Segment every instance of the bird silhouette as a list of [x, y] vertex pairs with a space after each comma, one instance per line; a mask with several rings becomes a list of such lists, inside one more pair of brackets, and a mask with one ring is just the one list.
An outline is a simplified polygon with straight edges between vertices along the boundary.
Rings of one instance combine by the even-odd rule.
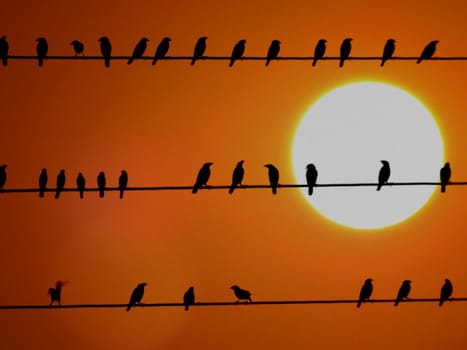
[[166, 38], [163, 38], [156, 49], [154, 58], [152, 62], [152, 65], [155, 65], [159, 59], [163, 59], [169, 50], [170, 44], [171, 39], [168, 37], [164, 37]]
[[128, 175], [126, 171], [124, 170], [122, 170], [119, 178], [119, 182], [120, 198], [121, 199], [123, 198], [125, 189], [126, 189], [128, 182]]
[[421, 54], [416, 63], [418, 64], [422, 62], [422, 60], [430, 59], [434, 54], [436, 50], [436, 45], [440, 42], [437, 40], [433, 40], [435, 41], [431, 41], [423, 50]]
[[46, 187], [48, 180], [47, 170], [44, 167], [41, 171], [39, 178], [39, 197], [44, 197]]
[[240, 160], [237, 164], [234, 170], [233, 169], [232, 179], [232, 183], [229, 190], [229, 194], [233, 194], [233, 193], [235, 189], [238, 185], [242, 185], [242, 183], [244, 175], [244, 171], [243, 166], [244, 160]]
[[56, 184], [56, 188], [55, 199], [59, 199], [61, 191], [63, 190], [65, 183], [66, 179], [65, 174], [65, 170], [63, 169], [62, 168], [57, 176]]
[[8, 165], [4, 164], [0, 166], [0, 189], [4, 189], [3, 188], [5, 184], [7, 179], [7, 175], [6, 170], [7, 166]]
[[395, 301], [394, 306], [398, 306], [399, 302], [405, 299], [407, 299], [411, 289], [411, 284], [410, 286], [411, 281], [409, 280], [404, 280], [398, 292], [397, 297]]
[[315, 48], [313, 60], [312, 64], [313, 68], [316, 64], [318, 60], [323, 58], [326, 50], [326, 46], [327, 40], [323, 39], [320, 39], [317, 44]]
[[268, 168], [268, 174], [270, 185], [272, 189], [272, 194], [277, 194], [277, 188], [279, 180], [279, 172], [277, 168], [274, 165], [270, 164], [266, 164], [265, 167]]
[[389, 179], [390, 175], [390, 166], [388, 161], [384, 160], [380, 161], [383, 165], [380, 170], [379, 172], [378, 181], [377, 191], [380, 191], [381, 187], [385, 184], [386, 184]]
[[350, 56], [351, 48], [351, 41], [354, 39], [350, 38], [345, 38], [347, 39], [344, 39], [340, 47], [340, 60], [339, 67], [343, 67], [345, 59], [346, 60]]
[[440, 296], [439, 306], [441, 307], [443, 305], [444, 301], [446, 301], [449, 299], [453, 292], [453, 287], [451, 282], [449, 279], [445, 279], [445, 282], [441, 289]]
[[386, 61], [391, 58], [395, 50], [395, 42], [397, 42], [393, 39], [388, 39], [384, 47], [383, 52], [382, 58], [381, 67], [383, 67]]
[[313, 187], [315, 186], [317, 179], [318, 174], [315, 165], [310, 163], [310, 164], [307, 165], [306, 178], [307, 183], [308, 187], [308, 194], [311, 196], [313, 193]]
[[39, 67], [42, 67], [45, 56], [46, 57], [48, 50], [48, 44], [46, 39], [42, 37], [36, 39], [37, 44], [36, 49], [37, 54], [38, 58], [38, 63]]
[[183, 298], [183, 302], [185, 307], [185, 311], [188, 311], [190, 305], [194, 305], [195, 301], [194, 287], [191, 286], [185, 293]]
[[110, 63], [112, 47], [109, 38], [104, 36], [105, 37], [101, 37], [98, 41], [100, 42], [100, 50], [102, 55], [104, 59], [105, 67], [109, 68], [110, 67]]
[[234, 65], [235, 61], [239, 59], [243, 56], [245, 49], [246, 40], [239, 40], [235, 45], [232, 51], [231, 59], [229, 65], [229, 67], [232, 67]]
[[195, 194], [202, 186], [206, 186], [210, 176], [210, 166], [214, 164], [210, 162], [206, 162], [208, 163], [204, 163], [200, 170], [199, 170], [196, 181], [193, 187], [192, 193]]
[[236, 301], [239, 302], [242, 300], [245, 300], [251, 302], [252, 302], [251, 295], [251, 294], [249, 291], [241, 289], [239, 286], [235, 285], [234, 285], [230, 287], [234, 292], [234, 293], [238, 300]]
[[106, 184], [105, 172], [100, 172], [97, 178], [97, 182], [99, 191], [99, 197], [102, 198], [104, 197], [104, 192]]
[[69, 44], [72, 45], [75, 53], [75, 56], [81, 55], [84, 56], [84, 44], [81, 42], [77, 40], [74, 40]]
[[131, 307], [137, 304], [140, 304], [144, 294], [144, 287], [148, 284], [143, 282], [143, 283], [138, 284], [138, 285], [133, 291], [131, 295], [129, 303], [126, 310], [127, 312], [130, 311]]
[[84, 193], [86, 181], [83, 174], [80, 172], [77, 177], [76, 182], [80, 195], [81, 200], [83, 197], [84, 199]]
[[358, 309], [364, 301], [369, 300], [373, 291], [372, 279], [371, 278], [367, 278], [369, 279], [366, 279], [361, 289], [357, 305]]
[[49, 288], [48, 290], [48, 294], [50, 297], [51, 302], [50, 303], [49, 305], [51, 306], [54, 302], [57, 302], [61, 307], [61, 292], [62, 288], [65, 284], [70, 283], [67, 281], [57, 281], [55, 287], [56, 288]]
[[7, 66], [8, 62], [8, 57], [9, 45], [6, 39], [6, 36], [2, 36], [1, 38], [0, 36], [0, 57], [2, 61], [3, 66]]
[[441, 193], [444, 193], [446, 190], [446, 186], [450, 179], [451, 175], [450, 163], [448, 161], [440, 171], [441, 189]]
[[194, 65], [197, 59], [198, 59], [203, 56], [206, 49], [206, 43], [207, 37], [205, 36], [199, 38], [195, 46], [193, 56], [191, 63], [191, 65]]
[[281, 42], [278, 40], [273, 40], [270, 45], [268, 50], [266, 64], [264, 65], [268, 66], [271, 61], [271, 60], [276, 59], [278, 55], [280, 50], [280, 46]]
[[147, 47], [147, 42], [150, 40], [144, 37], [136, 44], [136, 45], [130, 58], [127, 63], [130, 64], [136, 59], [142, 57]]

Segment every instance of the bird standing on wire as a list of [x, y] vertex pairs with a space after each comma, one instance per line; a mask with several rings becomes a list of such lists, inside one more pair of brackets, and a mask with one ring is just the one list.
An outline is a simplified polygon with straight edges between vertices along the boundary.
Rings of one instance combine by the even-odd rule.
[[109, 38], [104, 36], [105, 37], [101, 37], [98, 41], [100, 42], [100, 50], [104, 60], [105, 67], [109, 68], [110, 67], [110, 63], [112, 47]]
[[42, 67], [43, 65], [44, 58], [46, 57], [48, 50], [48, 44], [46, 39], [42, 37], [36, 39], [37, 44], [36, 48], [36, 52], [38, 57], [38, 63], [39, 67]]
[[152, 65], [155, 65], [159, 59], [161, 59], [165, 57], [169, 50], [170, 44], [171, 39], [168, 37], [164, 37], [166, 38], [163, 38], [156, 49], [154, 58], [152, 62]]
[[252, 302], [251, 295], [251, 294], [249, 291], [241, 289], [239, 286], [235, 285], [234, 285], [230, 287], [234, 292], [234, 293], [238, 300], [237, 299], [237, 303], [241, 301], [241, 300], [245, 300], [251, 302]]
[[42, 198], [44, 197], [46, 187], [48, 180], [47, 170], [44, 167], [41, 171], [39, 178], [39, 197]]
[[320, 39], [317, 44], [315, 48], [313, 60], [312, 64], [313, 68], [316, 64], [318, 60], [323, 58], [326, 50], [326, 46], [327, 40], [323, 39]]
[[453, 292], [453, 287], [451, 282], [449, 279], [445, 279], [445, 282], [441, 289], [440, 296], [439, 306], [441, 307], [443, 305], [444, 301], [446, 301], [449, 299]]
[[125, 189], [126, 189], [128, 182], [128, 175], [126, 171], [124, 170], [122, 170], [119, 179], [119, 185], [120, 195], [120, 199], [123, 199]]
[[232, 177], [232, 182], [229, 190], [229, 194], [233, 194], [233, 193], [235, 189], [238, 185], [242, 185], [242, 183], [244, 175], [244, 171], [243, 166], [244, 160], [240, 160], [237, 164], [233, 172]]
[[214, 164], [210, 162], [206, 162], [208, 163], [204, 163], [200, 170], [199, 170], [196, 181], [193, 187], [192, 194], [196, 194], [199, 189], [204, 186], [206, 186], [210, 176], [210, 166]]
[[393, 39], [388, 39], [384, 47], [383, 52], [382, 58], [381, 67], [383, 67], [386, 61], [391, 58], [395, 50], [395, 42], [397, 42]]
[[280, 51], [280, 46], [281, 42], [278, 40], [273, 40], [270, 45], [268, 51], [267, 55], [266, 64], [264, 65], [268, 66], [271, 61], [271, 60], [276, 59]]
[[83, 174], [80, 172], [77, 177], [76, 181], [77, 187], [79, 191], [80, 197], [82, 200], [84, 197], [84, 193], [86, 181]]
[[190, 305], [194, 305], [195, 301], [194, 287], [191, 286], [185, 293], [183, 298], [184, 308], [185, 306], [185, 311], [188, 311]]
[[100, 172], [97, 178], [97, 182], [99, 191], [99, 196], [100, 198], [104, 198], [104, 193], [106, 185], [106, 181], [105, 174], [104, 172]]
[[7, 180], [7, 175], [6, 170], [7, 166], [8, 165], [4, 164], [0, 166], [0, 189], [4, 189], [3, 188]]
[[236, 60], [240, 59], [243, 55], [245, 51], [245, 48], [246, 40], [239, 40], [235, 45], [232, 51], [231, 58], [229, 65], [229, 67], [232, 67], [234, 64]]
[[147, 47], [147, 42], [150, 40], [144, 37], [136, 44], [136, 45], [130, 58], [127, 63], [130, 64], [134, 61], [133, 60], [143, 57], [143, 55]]
[[148, 284], [146, 283], [140, 283], [133, 291], [131, 295], [130, 300], [128, 306], [126, 310], [127, 312], [130, 311], [131, 307], [137, 304], [141, 304], [141, 301], [144, 295], [144, 287]]
[[433, 40], [435, 41], [431, 41], [423, 50], [421, 54], [416, 63], [418, 64], [422, 62], [422, 60], [431, 59], [434, 54], [436, 50], [436, 45], [440, 42], [437, 40]]
[[357, 308], [359, 308], [364, 301], [369, 300], [373, 291], [372, 279], [371, 278], [367, 278], [369, 279], [366, 279], [361, 289], [358, 302], [357, 304]]
[[62, 168], [57, 176], [56, 184], [56, 188], [55, 199], [59, 199], [61, 191], [63, 190], [65, 183], [66, 179], [65, 174], [65, 170], [63, 169]]
[[8, 62], [8, 57], [9, 45], [6, 39], [6, 36], [2, 36], [1, 38], [0, 36], [0, 57], [2, 61], [2, 65], [5, 66], [7, 66]]
[[307, 165], [306, 178], [307, 183], [308, 187], [308, 193], [310, 197], [313, 193], [313, 189], [316, 183], [318, 174], [317, 170], [315, 166], [315, 165], [310, 163], [310, 164]]
[[279, 180], [279, 171], [274, 165], [270, 164], [266, 164], [265, 167], [268, 168], [268, 174], [270, 185], [272, 189], [272, 194], [277, 194], [277, 188]]
[[74, 40], [69, 44], [72, 45], [75, 53], [75, 56], [82, 55], [84, 58], [84, 44], [81, 42], [77, 40]]
[[207, 37], [205, 36], [199, 38], [195, 46], [192, 61], [191, 59], [191, 64], [192, 66], [195, 64], [196, 60], [202, 57], [203, 56], [206, 49], [206, 43]]
[[378, 181], [377, 191], [380, 191], [381, 187], [388, 182], [390, 175], [390, 166], [388, 161], [384, 160], [380, 161], [383, 165], [380, 170], [379, 172]]
[[409, 280], [404, 280], [398, 292], [397, 297], [395, 301], [394, 306], [398, 306], [399, 302], [405, 299], [407, 299], [411, 289], [411, 281]]
[[55, 302], [57, 302], [61, 307], [61, 293], [62, 287], [66, 284], [70, 282], [66, 281], [57, 281], [56, 284], [55, 288], [49, 288], [48, 293], [48, 294], [50, 297], [51, 303], [50, 301], [50, 306]]
[[349, 58], [351, 51], [351, 41], [354, 39], [350, 38], [345, 38], [347, 39], [344, 39], [340, 47], [340, 60], [339, 67], [343, 67], [344, 63], [345, 60]]
[[441, 193], [444, 193], [446, 190], [446, 186], [448, 183], [450, 179], [451, 175], [450, 163], [448, 161], [440, 171], [441, 189]]

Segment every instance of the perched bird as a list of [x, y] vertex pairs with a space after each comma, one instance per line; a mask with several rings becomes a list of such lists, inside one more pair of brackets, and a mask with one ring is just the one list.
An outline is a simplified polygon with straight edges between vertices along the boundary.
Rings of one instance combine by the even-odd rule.
[[308, 164], [307, 167], [306, 175], [306, 179], [308, 187], [308, 194], [311, 196], [313, 193], [313, 187], [315, 186], [317, 179], [318, 174], [316, 168], [314, 164]]
[[268, 66], [270, 62], [278, 56], [280, 50], [280, 46], [281, 42], [278, 40], [273, 40], [270, 45], [268, 51], [267, 55], [266, 66]]
[[42, 37], [36, 39], [37, 44], [36, 49], [37, 54], [38, 58], [38, 63], [39, 67], [42, 67], [44, 58], [46, 57], [48, 50], [48, 44], [46, 39]]
[[8, 54], [9, 49], [9, 45], [6, 39], [6, 36], [2, 36], [1, 38], [0, 36], [0, 57], [2, 61], [3, 66], [7, 66]]
[[395, 50], [395, 42], [397, 42], [393, 39], [388, 39], [384, 47], [383, 52], [382, 58], [381, 67], [383, 67], [386, 61], [391, 58]]
[[128, 182], [128, 175], [126, 171], [124, 170], [122, 170], [119, 179], [119, 185], [120, 195], [120, 199], [122, 199], [124, 194], [124, 190], [126, 189]]
[[61, 290], [64, 285], [68, 283], [68, 281], [57, 281], [56, 284], [55, 288], [49, 288], [48, 293], [51, 299], [50, 306], [55, 302], [57, 302], [60, 306], [61, 304]]
[[422, 62], [422, 60], [426, 59], [430, 59], [434, 54], [436, 50], [436, 45], [440, 42], [437, 40], [433, 40], [435, 41], [431, 41], [423, 50], [421, 54], [416, 63], [418, 64]]
[[56, 188], [55, 199], [58, 199], [60, 196], [60, 194], [64, 187], [66, 179], [65, 174], [65, 170], [63, 169], [62, 168], [57, 176], [56, 184]]
[[47, 170], [44, 167], [41, 171], [39, 178], [39, 197], [44, 197], [44, 195], [46, 187], [48, 180]]
[[318, 60], [323, 58], [326, 50], [326, 44], [327, 40], [323, 39], [320, 39], [317, 44], [315, 48], [313, 62], [312, 61], [312, 66], [315, 66]]
[[137, 304], [140, 304], [144, 294], [144, 287], [148, 284], [144, 283], [140, 283], [133, 291], [131, 295], [130, 300], [128, 306], [126, 310], [127, 312], [130, 311], [131, 307]]
[[194, 287], [191, 286], [185, 293], [183, 298], [183, 302], [185, 307], [185, 311], [188, 311], [190, 305], [194, 305], [195, 301]]
[[279, 180], [279, 172], [277, 168], [274, 165], [270, 164], [266, 164], [265, 167], [268, 168], [268, 174], [269, 180], [272, 190], [273, 195], [277, 194], [277, 188]]
[[197, 193], [198, 190], [203, 186], [207, 185], [210, 175], [210, 166], [214, 164], [210, 162], [206, 162], [208, 163], [204, 163], [198, 173], [197, 178], [192, 191], [193, 194]]
[[206, 43], [207, 37], [205, 36], [199, 38], [195, 46], [193, 56], [191, 63], [191, 65], [194, 65], [197, 59], [203, 56], [206, 49]]
[[83, 174], [80, 172], [77, 177], [76, 182], [77, 186], [79, 190], [81, 200], [83, 197], [84, 199], [84, 193], [86, 181]]
[[242, 184], [243, 179], [244, 175], [244, 171], [243, 166], [244, 160], [240, 160], [233, 171], [232, 179], [232, 183], [231, 186], [229, 190], [229, 194], [232, 194], [237, 186]]
[[378, 181], [377, 191], [380, 191], [381, 187], [385, 184], [386, 184], [389, 179], [390, 175], [390, 166], [388, 161], [384, 160], [380, 161], [383, 165], [380, 170], [379, 172]]
[[7, 179], [7, 175], [6, 170], [7, 166], [8, 165], [4, 164], [0, 166], [0, 189], [4, 189], [3, 188], [5, 184]]
[[167, 53], [169, 49], [171, 39], [167, 37], [163, 38], [156, 49], [154, 58], [152, 62], [152, 65], [155, 65], [159, 59], [160, 59], [164, 58]]
[[137, 44], [134, 49], [132, 55], [128, 61], [127, 63], [130, 64], [132, 63], [134, 59], [141, 58], [143, 55], [147, 47], [147, 42], [150, 40], [144, 37], [137, 43]]
[[410, 286], [411, 281], [409, 280], [404, 280], [398, 292], [397, 297], [395, 301], [394, 306], [397, 306], [401, 300], [407, 299], [411, 289], [411, 284]]
[[112, 47], [110, 42], [109, 38], [104, 36], [105, 37], [101, 37], [98, 41], [100, 42], [100, 49], [101, 53], [104, 58], [105, 67], [109, 68], [110, 67], [110, 63]]
[[84, 44], [81, 42], [77, 40], [74, 40], [69, 44], [72, 45], [75, 53], [75, 56], [80, 55], [84, 56]]
[[453, 292], [453, 287], [451, 282], [449, 279], [445, 279], [445, 282], [441, 289], [440, 296], [439, 306], [441, 307], [445, 301], [449, 299]]
[[231, 59], [229, 64], [229, 68], [233, 66], [235, 61], [241, 58], [244, 53], [245, 49], [246, 40], [241, 40], [237, 42], [232, 51]]
[[104, 192], [106, 184], [105, 172], [100, 172], [97, 178], [97, 182], [99, 190], [99, 197], [102, 198], [104, 197]]
[[451, 175], [451, 171], [449, 162], [448, 161], [440, 171], [441, 187], [441, 193], [444, 193], [446, 189], [446, 186], [450, 179]]
[[350, 56], [351, 48], [351, 41], [354, 39], [349, 38], [345, 38], [347, 39], [344, 39], [340, 47], [340, 60], [339, 67], [343, 67], [345, 59], [346, 59]]
[[249, 291], [241, 289], [239, 286], [235, 285], [234, 285], [230, 287], [234, 292], [234, 293], [238, 300], [236, 301], [238, 302], [242, 300], [246, 300], [252, 302], [251, 295], [251, 294]]
[[369, 279], [366, 279], [361, 289], [357, 305], [358, 309], [364, 301], [369, 300], [373, 291], [372, 279], [371, 278], [367, 278]]

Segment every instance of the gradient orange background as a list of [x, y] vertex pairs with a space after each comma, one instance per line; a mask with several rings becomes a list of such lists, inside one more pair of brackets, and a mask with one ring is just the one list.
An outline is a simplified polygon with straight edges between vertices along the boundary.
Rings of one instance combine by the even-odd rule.
[[[188, 286], [193, 284], [198, 301], [235, 301], [230, 285], [237, 284], [251, 291], [253, 300], [356, 298], [365, 277], [374, 278], [374, 298], [394, 298], [403, 278], [413, 280], [412, 298], [437, 297], [445, 277], [453, 280], [455, 297], [467, 297], [464, 187], [449, 187], [446, 196], [436, 194], [422, 211], [406, 222], [384, 230], [362, 231], [341, 227], [326, 220], [305, 203], [299, 190], [283, 189], [274, 198], [268, 190], [236, 191], [232, 197], [225, 191], [202, 191], [195, 196], [188, 192], [129, 192], [122, 201], [114, 191], [102, 199], [90, 192], [80, 201], [77, 193], [64, 193], [58, 202], [49, 192], [42, 201], [34, 194], [6, 194], [0, 196], [1, 223], [0, 248], [1, 304], [48, 304], [47, 289], [60, 279], [73, 282], [63, 288], [62, 303], [125, 303], [138, 282], [148, 282], [143, 302], [179, 302]], [[304, 111], [321, 95], [345, 83], [369, 80], [393, 84], [414, 94], [430, 108], [443, 132], [446, 158], [453, 168], [452, 181], [467, 180], [465, 101], [466, 61], [438, 62], [389, 61], [383, 69], [374, 61], [350, 61], [340, 70], [336, 61], [321, 62], [313, 69], [310, 62], [274, 62], [266, 69], [263, 62], [239, 62], [230, 70], [226, 61], [200, 61], [192, 68], [187, 61], [133, 62], [113, 61], [111, 69], [105, 69], [102, 61], [47, 61], [41, 70], [35, 61], [10, 60], [8, 68], [0, 67], [1, 163], [9, 164], [7, 188], [36, 187], [41, 167], [49, 170], [49, 187], [54, 187], [59, 169], [66, 168], [67, 186], [74, 186], [77, 173], [82, 170], [89, 186], [95, 186], [97, 174], [105, 170], [108, 186], [116, 186], [121, 168], [129, 172], [129, 186], [172, 185], [193, 185], [198, 170], [205, 161], [214, 162], [210, 183], [216, 185], [229, 184], [236, 161], [245, 159], [245, 184], [267, 183], [266, 163], [273, 163], [281, 170], [281, 183], [295, 183], [291, 162], [292, 137]], [[0, 34], [7, 34], [11, 55], [35, 54], [35, 38], [45, 36], [49, 43], [49, 55], [72, 55], [70, 43], [74, 38], [84, 42], [86, 55], [99, 55], [98, 38], [105, 35], [111, 39], [114, 55], [129, 55], [142, 35], [150, 39], [147, 54], [151, 55], [164, 35], [173, 38], [169, 55], [191, 55], [198, 36], [208, 36], [206, 55], [229, 55], [236, 41], [247, 38], [246, 56], [264, 56], [272, 39], [282, 40], [281, 56], [311, 56], [319, 38], [328, 39], [328, 55], [337, 56], [342, 38], [354, 37], [352, 56], [380, 55], [387, 38], [397, 39], [397, 56], [417, 56], [430, 40], [439, 39], [437, 56], [467, 56], [465, 1], [318, 1], [195, 1], [81, 1], [77, 2], [57, 1], [9, 1], [2, 4]], [[467, 304], [451, 302], [440, 308], [433, 303], [406, 303], [396, 309], [390, 304], [340, 305], [273, 306], [194, 308], [186, 313], [180, 308], [136, 308], [127, 314], [123, 309], [0, 311], [0, 349], [410, 349], [466, 349]]]

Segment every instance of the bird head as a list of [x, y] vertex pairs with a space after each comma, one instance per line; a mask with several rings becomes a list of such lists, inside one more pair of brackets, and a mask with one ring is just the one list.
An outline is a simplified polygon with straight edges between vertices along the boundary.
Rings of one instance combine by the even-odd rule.
[[147, 283], [143, 282], [144, 283], [141, 283], [137, 286], [140, 287], [145, 288], [143, 287], [147, 286]]
[[343, 41], [348, 42], [349, 42], [349, 43], [354, 39], [350, 38], [347, 38]]
[[311, 163], [307, 165], [306, 168], [307, 169], [315, 169], [316, 168], [314, 164]]
[[127, 174], [126, 170], [121, 170], [121, 175], [127, 175]]
[[327, 43], [327, 40], [325, 39], [321, 39], [320, 38], [319, 43]]
[[210, 162], [207, 162], [205, 163], [204, 163], [203, 167], [208, 167], [208, 168], [215, 163]]
[[272, 41], [272, 43], [277, 44], [281, 44], [281, 41], [280, 41], [276, 39]]
[[5, 168], [6, 170], [7, 166], [8, 165], [4, 164], [0, 166], [0, 169], [4, 170]]
[[148, 39], [145, 37], [144, 37], [139, 41], [143, 42], [147, 42], [150, 40]]
[[404, 280], [403, 283], [405, 284], [409, 284], [413, 282], [410, 280]]
[[40, 37], [35, 40], [36, 41], [39, 43], [43, 43], [47, 41], [46, 40], [44, 37]]
[[59, 175], [63, 176], [64, 174], [65, 176], [65, 170], [63, 169], [61, 169], [59, 173]]
[[431, 41], [431, 44], [435, 45], [439, 43], [439, 40], [435, 40]]
[[448, 162], [446, 162], [445, 165], [445, 167], [450, 167], [450, 163]]
[[73, 40], [70, 44], [71, 45], [78, 45], [81, 43], [77, 40]]
[[446, 278], [445, 281], [447, 283], [451, 283], [451, 281], [450, 280]]
[[371, 278], [367, 278], [365, 281], [365, 283], [369, 283], [373, 282], [373, 279]]
[[4, 35], [0, 37], [0, 40], [4, 41], [5, 39], [6, 41], [6, 36]]
[[244, 162], [244, 160], [242, 160], [238, 162], [237, 165], [238, 166], [242, 166]]
[[204, 37], [200, 37], [199, 40], [200, 41], [205, 41], [209, 38], [206, 36], [202, 36]]
[[244, 39], [241, 40], [237, 43], [241, 44], [245, 44], [246, 42], [246, 40]]
[[49, 288], [48, 291], [48, 295], [50, 295], [55, 292], [55, 289], [53, 288]]
[[233, 291], [240, 289], [239, 286], [235, 285], [234, 285], [229, 288], [233, 290], [235, 290]]
[[97, 40], [100, 42], [109, 42], [109, 38], [104, 36], [105, 37], [101, 37], [100, 39]]
[[381, 163], [386, 166], [389, 166], [389, 162], [385, 160], [381, 160]]
[[172, 41], [171, 40], [171, 38], [167, 37], [163, 38], [163, 41], [168, 42]]
[[190, 286], [188, 290], [188, 291], [193, 292], [194, 291], [194, 287], [192, 286]]

